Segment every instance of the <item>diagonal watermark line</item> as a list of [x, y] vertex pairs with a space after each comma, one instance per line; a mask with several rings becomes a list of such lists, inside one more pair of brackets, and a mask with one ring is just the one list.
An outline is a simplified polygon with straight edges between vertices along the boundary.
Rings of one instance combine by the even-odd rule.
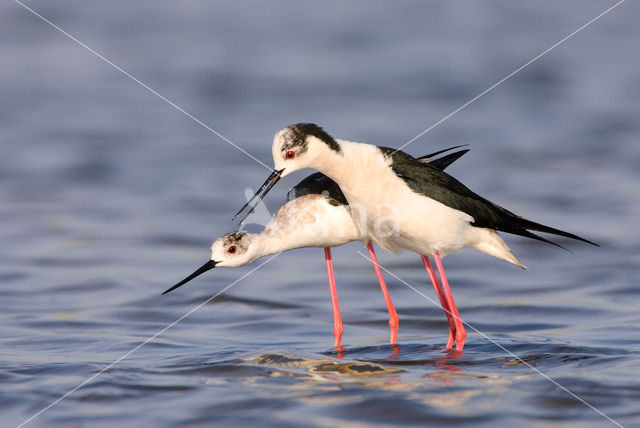
[[419, 138], [454, 115], [500, 85], [507, 80], [555, 48], [574, 36], [581, 31], [623, 3], [626, 0], [621, 0], [603, 12], [554, 44], [521, 66], [486, 89], [435, 123], [401, 146], [392, 153], [392, 154], [404, 148]]
[[192, 309], [172, 323], [162, 329], [131, 350], [126, 353], [95, 374], [90, 377], [44, 408], [21, 423], [17, 428], [21, 428], [40, 415], [66, 398], [74, 392], [93, 380], [104, 372], [132, 354], [145, 345], [199, 309], [241, 281], [281, 254], [283, 252], [279, 252], [272, 256], [252, 270], [233, 282], [217, 293]]
[[90, 52], [123, 74], [179, 111], [220, 138], [257, 162], [269, 170], [273, 169], [239, 146], [231, 141], [220, 133], [191, 114], [132, 75], [125, 70], [114, 63], [52, 22], [34, 10], [23, 3], [19, 0], [13, 0], [18, 4], [48, 24], [52, 27], [72, 40], [76, 43]]
[[623, 426], [589, 403], [538, 369], [528, 363], [472, 325], [462, 319], [446, 309], [422, 292], [387, 269], [376, 263], [367, 255], [358, 250], [357, 253], [390, 275], [435, 305], [435, 306], [442, 307], [442, 309], [453, 317], [458, 319], [464, 324], [514, 358], [518, 360], [535, 372], [548, 380], [558, 387], [614, 424], [621, 428], [623, 428]]

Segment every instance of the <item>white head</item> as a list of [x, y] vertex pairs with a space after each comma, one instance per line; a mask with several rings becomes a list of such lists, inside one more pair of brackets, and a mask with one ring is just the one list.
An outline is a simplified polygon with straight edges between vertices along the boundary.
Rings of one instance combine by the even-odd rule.
[[214, 241], [211, 247], [211, 259], [183, 280], [167, 290], [163, 294], [167, 293], [185, 284], [196, 277], [207, 271], [216, 267], [236, 267], [243, 266], [250, 263], [261, 256], [259, 245], [252, 245], [256, 239], [256, 235], [243, 231], [237, 231], [225, 234]]
[[211, 260], [216, 260], [216, 266], [223, 267], [240, 267], [248, 264], [260, 257], [258, 245], [251, 245], [255, 242], [256, 235], [243, 231], [229, 232], [215, 240], [211, 246]]
[[272, 148], [272, 152], [274, 163], [274, 167], [281, 177], [295, 171], [316, 166], [319, 162], [331, 160], [332, 155], [341, 154], [341, 148], [338, 142], [317, 125], [308, 123], [298, 123], [287, 127], [279, 131], [274, 138]]

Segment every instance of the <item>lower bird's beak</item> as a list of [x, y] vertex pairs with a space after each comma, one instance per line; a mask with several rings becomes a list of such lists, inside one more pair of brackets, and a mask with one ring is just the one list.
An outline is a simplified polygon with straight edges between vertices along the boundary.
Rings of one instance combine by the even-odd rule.
[[248, 207], [251, 207], [249, 211], [244, 215], [240, 222], [241, 223], [253, 212], [255, 208], [266, 195], [275, 185], [280, 179], [281, 175], [285, 168], [278, 170], [274, 170], [271, 174], [263, 184], [247, 203], [237, 212], [233, 219], [233, 220]]
[[219, 262], [214, 260], [210, 260], [195, 271], [190, 275], [178, 283], [162, 293], [163, 295], [168, 293], [181, 286], [188, 282], [194, 278], [211, 269], [215, 267]]

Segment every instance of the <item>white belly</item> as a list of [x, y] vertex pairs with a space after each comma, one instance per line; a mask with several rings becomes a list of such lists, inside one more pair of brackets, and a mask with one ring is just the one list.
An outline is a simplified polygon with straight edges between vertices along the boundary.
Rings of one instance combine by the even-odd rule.
[[[369, 238], [385, 249], [395, 252], [403, 248], [422, 254], [432, 254], [439, 251], [441, 255], [457, 251], [469, 244], [468, 232], [473, 218], [464, 212], [450, 208], [439, 202], [412, 191], [401, 178], [395, 175], [382, 155], [376, 157], [377, 153], [373, 152], [366, 159], [366, 164], [353, 169], [361, 173], [341, 177], [337, 180], [350, 205], [353, 219], [361, 234]], [[379, 153], [379, 149], [372, 147]]]
[[439, 202], [414, 193], [403, 183], [392, 192], [386, 193], [387, 198], [381, 197], [382, 192], [364, 193], [362, 197], [355, 197], [351, 194], [346, 198], [352, 206], [352, 217], [363, 235], [367, 236], [383, 248], [396, 253], [401, 247], [423, 254], [431, 254], [438, 252], [445, 254], [457, 251], [466, 245], [466, 231], [470, 227], [469, 223], [473, 220], [470, 216], [460, 211], [452, 209]]

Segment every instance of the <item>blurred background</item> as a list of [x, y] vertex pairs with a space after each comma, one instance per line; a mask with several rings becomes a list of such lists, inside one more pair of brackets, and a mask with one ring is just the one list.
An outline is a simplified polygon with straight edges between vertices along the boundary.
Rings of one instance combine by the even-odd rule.
[[[359, 424], [363, 426], [480, 423], [531, 425], [562, 422], [588, 427], [612, 422], [528, 367], [526, 361], [622, 425], [638, 423], [639, 378], [640, 132], [640, 36], [638, 3], [625, 2], [405, 148], [409, 154], [421, 155], [454, 145], [468, 144], [471, 151], [447, 170], [471, 189], [521, 215], [601, 243], [601, 248], [560, 240], [574, 254], [513, 236], [505, 239], [529, 270], [523, 271], [470, 249], [444, 259], [462, 318], [488, 337], [469, 329], [464, 355], [446, 353], [446, 320], [440, 308], [388, 275], [388, 284], [400, 316], [399, 348], [389, 349], [386, 309], [375, 278], [358, 242], [334, 250], [334, 261], [345, 329], [342, 354], [333, 349], [331, 309], [322, 249], [306, 249], [282, 254], [28, 424], [32, 426], [83, 426], [259, 423], [268, 426]], [[170, 295], [159, 294], [207, 260], [213, 238], [236, 228], [230, 218], [244, 202], [243, 187], [261, 185], [268, 170], [14, 1], [0, 4], [0, 410], [8, 427], [19, 424], [257, 266], [214, 270]], [[268, 165], [272, 165], [270, 144], [276, 131], [293, 122], [315, 122], [336, 137], [397, 148], [616, 3], [608, 1], [472, 2], [288, 2], [122, 1], [98, 2], [31, 0], [27, 6]], [[419, 258], [414, 254], [391, 255], [379, 251], [380, 264], [435, 299]], [[283, 179], [265, 201], [272, 211], [284, 202], [285, 191], [307, 175], [303, 171]], [[488, 338], [522, 358], [516, 359]]]

